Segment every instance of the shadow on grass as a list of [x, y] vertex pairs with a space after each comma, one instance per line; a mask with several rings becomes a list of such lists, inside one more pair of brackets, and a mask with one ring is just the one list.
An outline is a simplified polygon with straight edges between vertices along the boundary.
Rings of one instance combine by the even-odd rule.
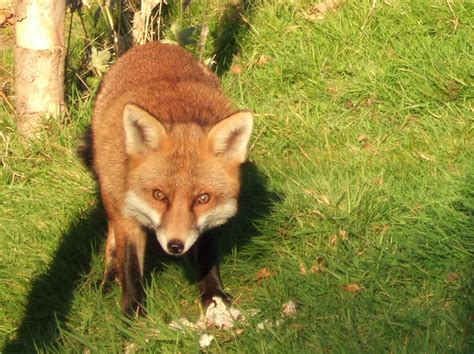
[[250, 26], [248, 20], [255, 8], [256, 4], [256, 0], [243, 0], [235, 4], [233, 3], [227, 4], [216, 29], [211, 35], [215, 43], [215, 53], [216, 71], [217, 75], [221, 76], [230, 69], [234, 56], [239, 52], [239, 39], [249, 30]]
[[455, 204], [455, 209], [463, 214], [467, 217], [467, 223], [466, 228], [467, 232], [464, 236], [466, 243], [466, 247], [470, 255], [466, 267], [465, 281], [459, 295], [461, 299], [462, 305], [460, 311], [462, 319], [464, 323], [464, 333], [465, 337], [464, 350], [465, 353], [474, 353], [474, 170], [467, 175], [466, 181], [462, 193], [464, 199]]
[[49, 348], [57, 341], [59, 331], [58, 326], [66, 322], [70, 309], [75, 289], [80, 285], [81, 275], [90, 272], [92, 256], [102, 242], [102, 237], [105, 231], [105, 213], [100, 209], [96, 209], [89, 214], [73, 222], [61, 237], [61, 242], [47, 270], [34, 279], [27, 301], [24, 316], [16, 334], [16, 338], [4, 346], [0, 351], [4, 353], [30, 353]]

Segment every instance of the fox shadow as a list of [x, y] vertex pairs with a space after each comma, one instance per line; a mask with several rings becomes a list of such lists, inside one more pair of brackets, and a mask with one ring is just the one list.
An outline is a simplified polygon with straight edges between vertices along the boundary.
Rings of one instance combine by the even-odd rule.
[[46, 271], [36, 277], [33, 281], [26, 303], [24, 315], [20, 325], [17, 330], [15, 338], [6, 344], [0, 351], [4, 353], [27, 353], [48, 350], [57, 340], [60, 326], [66, 323], [75, 291], [83, 281], [83, 274], [90, 274], [92, 257], [100, 249], [104, 239], [103, 237], [106, 227], [106, 217], [102, 208], [96, 208], [88, 214], [80, 217], [73, 221], [62, 235], [60, 243]]
[[[46, 271], [35, 278], [26, 302], [24, 316], [13, 340], [7, 342], [0, 352], [9, 353], [47, 351], [56, 345], [60, 330], [67, 322], [75, 292], [84, 282], [84, 275], [90, 274], [92, 270], [92, 258], [103, 249], [105, 241], [106, 223], [106, 215], [101, 207], [97, 207], [88, 214], [80, 217], [73, 221], [62, 235], [60, 243]], [[243, 167], [242, 176], [243, 180], [240, 198], [240, 213], [227, 224], [214, 232], [220, 234], [222, 257], [229, 253], [234, 248], [239, 249], [249, 243], [252, 237], [258, 236], [258, 231], [255, 225], [256, 221], [268, 217], [272, 206], [276, 200], [276, 196], [267, 190], [265, 176], [259, 172], [255, 165], [247, 163]], [[189, 282], [196, 282], [196, 276], [189, 264], [181, 259], [163, 256], [163, 252], [155, 237], [150, 237], [147, 252], [146, 280], [153, 276], [158, 276], [162, 269], [161, 264], [168, 262], [179, 262], [183, 267], [185, 276]], [[153, 268], [158, 271], [152, 273]]]

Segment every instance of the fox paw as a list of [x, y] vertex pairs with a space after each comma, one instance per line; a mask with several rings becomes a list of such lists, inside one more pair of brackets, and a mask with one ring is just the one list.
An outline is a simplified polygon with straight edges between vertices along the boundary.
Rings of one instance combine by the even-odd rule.
[[213, 290], [207, 291], [201, 295], [201, 301], [204, 307], [206, 308], [210, 305], [214, 303], [216, 305], [214, 300], [212, 298], [217, 297], [221, 298], [226, 305], [230, 305], [232, 302], [232, 298], [231, 296], [220, 289], [215, 289]]

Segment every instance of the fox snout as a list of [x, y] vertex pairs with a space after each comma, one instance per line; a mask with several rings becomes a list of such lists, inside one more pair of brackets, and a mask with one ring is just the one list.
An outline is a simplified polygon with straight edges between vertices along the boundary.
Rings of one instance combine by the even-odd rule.
[[162, 229], [156, 231], [156, 236], [158, 241], [165, 252], [170, 255], [177, 256], [181, 256], [187, 253], [192, 246], [193, 246], [199, 237], [199, 232], [192, 230], [183, 235], [168, 235], [168, 233]]

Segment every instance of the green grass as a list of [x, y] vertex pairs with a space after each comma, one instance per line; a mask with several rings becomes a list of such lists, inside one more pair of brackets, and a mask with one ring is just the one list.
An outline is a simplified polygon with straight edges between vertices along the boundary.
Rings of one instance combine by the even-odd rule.
[[[210, 56], [218, 47], [222, 66], [227, 70], [229, 57], [244, 70], [239, 75], [223, 70], [223, 86], [239, 107], [249, 107], [257, 113], [250, 157], [252, 163], [246, 166], [240, 216], [222, 229], [224, 242], [221, 271], [227, 291], [233, 295], [241, 309], [260, 309], [241, 335], [213, 331], [216, 339], [207, 350], [211, 352], [398, 352], [472, 352], [474, 348], [474, 194], [473, 78], [474, 57], [473, 44], [474, 4], [469, 1], [379, 1], [371, 14], [372, 1], [350, 1], [322, 21], [312, 22], [304, 18], [311, 1], [259, 1], [246, 8], [249, 25], [233, 22], [242, 28], [226, 27], [226, 21], [211, 20], [211, 33], [226, 33], [238, 44], [239, 52], [226, 47], [211, 35], [205, 55]], [[0, 107], [2, 147], [0, 254], [0, 348], [5, 352], [23, 351], [60, 352], [120, 352], [132, 343], [137, 350], [151, 352], [199, 352], [199, 333], [171, 331], [168, 327], [169, 320], [185, 316], [195, 320], [199, 315], [196, 287], [181, 262], [155, 261], [151, 250], [148, 258], [159, 265], [147, 278], [147, 317], [129, 321], [119, 316], [119, 288], [104, 296], [98, 288], [103, 268], [105, 221], [92, 179], [74, 156], [76, 140], [90, 119], [91, 97], [69, 87], [72, 121], [51, 123], [42, 138], [28, 146], [20, 142], [7, 107]], [[292, 299], [297, 305], [297, 315], [280, 326], [257, 331], [256, 325], [265, 319], [278, 320], [282, 304]], [[271, 270], [271, 277], [257, 282], [256, 274], [263, 266]], [[301, 264], [309, 270], [316, 263], [322, 272], [302, 274]], [[348, 284], [359, 284], [361, 292], [346, 291]], [[272, 58], [266, 64], [257, 64], [262, 53]], [[217, 12], [217, 2], [210, 2], [210, 13]], [[333, 237], [345, 230], [347, 237]]]

